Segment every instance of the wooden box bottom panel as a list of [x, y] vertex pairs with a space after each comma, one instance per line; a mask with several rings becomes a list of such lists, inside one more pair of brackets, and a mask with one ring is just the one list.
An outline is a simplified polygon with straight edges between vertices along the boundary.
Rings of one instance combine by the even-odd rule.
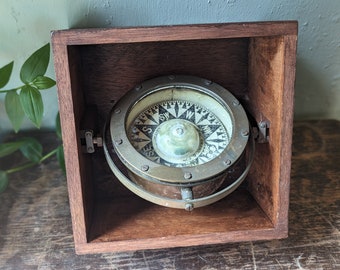
[[150, 203], [136, 196], [131, 196], [115, 198], [110, 201], [106, 200], [98, 200], [95, 205], [87, 243], [76, 243], [76, 249], [78, 254], [102, 252], [130, 251], [144, 249], [164, 248], [222, 243], [240, 241], [261, 240], [286, 237], [277, 233], [272, 223], [246, 189], [241, 188], [217, 203], [189, 212], [179, 209], [167, 208]]

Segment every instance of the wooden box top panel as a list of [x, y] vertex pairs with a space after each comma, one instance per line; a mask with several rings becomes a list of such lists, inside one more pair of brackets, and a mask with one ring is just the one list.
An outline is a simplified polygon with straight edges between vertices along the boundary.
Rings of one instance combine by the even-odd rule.
[[81, 29], [59, 30], [52, 32], [52, 43], [56, 45], [75, 45], [98, 44], [123, 43], [148, 42], [163, 41], [209, 39], [232, 38], [255, 37], [266, 36], [289, 35], [297, 35], [297, 21], [276, 21], [274, 22], [256, 22], [209, 24], [185, 25], [164, 26], [144, 27], [116, 28], [90, 29]]

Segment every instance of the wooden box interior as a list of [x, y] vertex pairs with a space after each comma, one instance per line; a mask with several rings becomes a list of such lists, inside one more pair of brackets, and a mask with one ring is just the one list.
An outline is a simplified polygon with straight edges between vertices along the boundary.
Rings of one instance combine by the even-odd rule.
[[[244, 34], [239, 37], [223, 37], [203, 39], [126, 42], [97, 42], [93, 39], [93, 44], [78, 44], [74, 41], [69, 44], [60, 44], [57, 33], [53, 39], [58, 86], [72, 218], [76, 249], [78, 253], [105, 252], [196, 245], [238, 241], [280, 238], [287, 236], [287, 221], [289, 185], [291, 131], [295, 53], [294, 48], [295, 34], [265, 35]], [[96, 134], [102, 134], [104, 124], [108, 116], [113, 103], [140, 82], [159, 75], [186, 74], [206, 78], [223, 86], [235, 95], [241, 102], [247, 111], [258, 121], [266, 120], [270, 123], [269, 134], [269, 143], [256, 145], [255, 161], [245, 183], [231, 195], [216, 203], [190, 212], [158, 206], [143, 200], [122, 186], [109, 169], [101, 148], [97, 148], [94, 154], [83, 153], [79, 130], [93, 129]], [[66, 95], [61, 91], [70, 91], [72, 102], [71, 107], [67, 107], [69, 103], [62, 100]], [[68, 62], [58, 61], [62, 45]], [[69, 127], [70, 116], [74, 121], [74, 126]]]

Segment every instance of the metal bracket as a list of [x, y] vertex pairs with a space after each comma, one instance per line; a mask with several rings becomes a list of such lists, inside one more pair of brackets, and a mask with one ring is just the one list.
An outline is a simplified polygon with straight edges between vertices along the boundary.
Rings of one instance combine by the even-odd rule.
[[98, 137], [94, 137], [93, 132], [93, 130], [81, 130], [81, 139], [85, 139], [84, 150], [85, 153], [94, 153], [95, 151], [95, 145], [97, 145], [97, 147], [102, 147], [103, 145], [103, 141], [102, 137], [96, 136]]
[[263, 120], [257, 123], [257, 127], [253, 127], [253, 131], [254, 137], [257, 143], [268, 143], [269, 141], [269, 129], [270, 125], [268, 121]]
[[185, 201], [185, 210], [190, 211], [192, 211], [194, 207], [192, 203], [190, 202], [193, 198], [193, 193], [191, 188], [181, 188], [181, 192], [182, 200]]

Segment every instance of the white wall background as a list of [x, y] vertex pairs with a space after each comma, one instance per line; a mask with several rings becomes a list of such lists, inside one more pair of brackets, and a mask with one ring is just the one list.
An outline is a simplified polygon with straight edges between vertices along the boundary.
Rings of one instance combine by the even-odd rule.
[[[20, 66], [31, 53], [46, 43], [50, 41], [50, 31], [57, 29], [96, 27], [133, 26], [233, 22], [279, 20], [299, 20], [299, 27], [295, 103], [295, 119], [318, 118], [335, 118], [340, 119], [340, 0], [208, 0], [69, 0], [30, 0], [0, 0], [0, 67], [13, 60], [15, 61], [14, 73], [8, 87], [20, 85], [18, 80]], [[58, 109], [57, 104], [56, 89], [44, 91], [45, 113], [43, 127], [54, 127], [54, 119]], [[11, 128], [4, 112], [3, 95], [0, 95], [0, 132]], [[54, 77], [52, 64], [47, 75]], [[23, 128], [32, 128], [31, 124], [26, 122]]]

